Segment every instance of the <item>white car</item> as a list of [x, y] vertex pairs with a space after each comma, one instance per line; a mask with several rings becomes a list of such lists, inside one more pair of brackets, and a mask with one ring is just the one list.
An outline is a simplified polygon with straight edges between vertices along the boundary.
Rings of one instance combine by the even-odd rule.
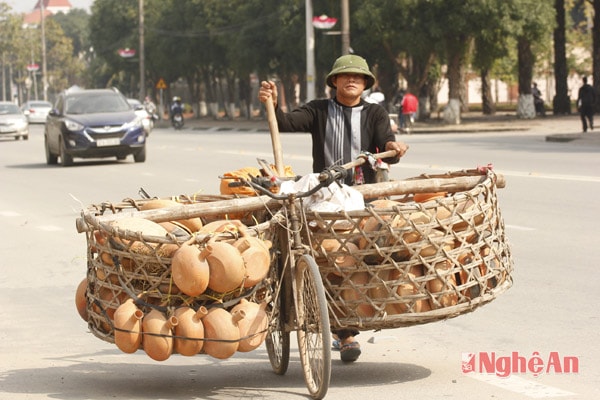
[[151, 134], [154, 124], [154, 122], [151, 115], [147, 112], [143, 104], [139, 100], [131, 98], [128, 98], [127, 101], [132, 107], [137, 115], [142, 119], [142, 124], [147, 135]]
[[0, 102], [0, 137], [13, 137], [16, 141], [20, 138], [24, 140], [28, 140], [29, 130], [29, 124], [26, 117], [16, 104], [9, 102]]
[[52, 108], [52, 103], [45, 101], [39, 101], [29, 101], [23, 104], [21, 108], [24, 114], [27, 118], [29, 123], [45, 123], [47, 118], [48, 114]]

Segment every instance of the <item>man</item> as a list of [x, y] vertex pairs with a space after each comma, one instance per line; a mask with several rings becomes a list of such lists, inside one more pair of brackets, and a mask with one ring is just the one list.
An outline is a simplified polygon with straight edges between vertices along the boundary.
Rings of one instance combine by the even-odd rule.
[[[314, 100], [289, 113], [284, 113], [277, 105], [277, 86], [272, 82], [261, 81], [258, 98], [262, 102], [273, 101], [279, 130], [283, 132], [309, 132], [312, 137], [313, 172], [320, 172], [333, 165], [342, 165], [353, 160], [363, 151], [374, 153], [396, 149], [398, 156], [382, 160], [389, 163], [397, 163], [409, 148], [405, 143], [395, 141], [395, 135], [391, 132], [389, 115], [382, 106], [365, 102], [361, 97], [364, 91], [374, 86], [375, 78], [364, 59], [356, 55], [344, 55], [337, 59], [327, 77], [327, 85], [335, 90], [335, 98]], [[360, 344], [353, 338], [360, 332], [355, 329], [342, 329], [335, 332], [342, 360], [349, 362], [355, 361], [361, 353]], [[352, 171], [345, 182], [349, 184], [372, 183], [376, 182], [376, 173], [369, 166], [363, 165], [360, 170]]]
[[577, 105], [583, 127], [583, 132], [587, 132], [588, 126], [588, 120], [590, 130], [593, 130], [593, 122], [594, 106], [596, 97], [595, 92], [592, 86], [588, 84], [587, 77], [583, 77], [583, 84], [580, 88], [578, 94]]
[[[278, 105], [277, 86], [272, 82], [261, 81], [258, 97], [261, 102], [273, 101], [279, 130], [283, 132], [309, 132], [312, 137], [313, 172], [320, 172], [333, 165], [342, 165], [353, 160], [363, 151], [375, 153], [396, 149], [398, 157], [382, 160], [389, 163], [397, 163], [409, 148], [405, 143], [395, 141], [395, 137], [390, 128], [389, 115], [382, 106], [365, 102], [361, 97], [364, 91], [373, 86], [375, 79], [364, 59], [356, 55], [346, 55], [337, 59], [327, 77], [327, 85], [336, 91], [335, 98], [314, 100], [289, 113], [284, 113]], [[376, 182], [375, 173], [370, 167], [365, 165], [362, 169], [362, 174], [350, 174], [345, 183], [351, 184], [370, 183]]]
[[401, 114], [401, 129], [407, 133], [411, 133], [410, 130], [414, 122], [415, 116], [418, 110], [418, 100], [416, 96], [409, 92], [408, 92], [403, 95], [401, 106], [402, 111]]

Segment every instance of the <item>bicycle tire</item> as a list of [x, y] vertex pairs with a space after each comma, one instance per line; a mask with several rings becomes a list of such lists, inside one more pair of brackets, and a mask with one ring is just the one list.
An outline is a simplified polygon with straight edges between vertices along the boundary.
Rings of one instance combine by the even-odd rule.
[[301, 363], [306, 385], [312, 398], [317, 399], [323, 399], [328, 391], [331, 374], [331, 339], [328, 310], [324, 287], [314, 258], [309, 255], [303, 255], [296, 261], [296, 294], [296, 306], [297, 334]]
[[270, 322], [267, 336], [265, 340], [265, 344], [272, 369], [276, 375], [284, 375], [287, 371], [289, 363], [290, 349], [290, 332], [286, 328], [286, 323], [288, 315], [287, 309], [290, 290], [289, 278], [283, 281], [281, 279], [283, 268], [281, 256], [276, 254], [269, 271], [270, 293], [274, 296], [280, 284], [284, 286], [280, 288], [281, 291], [277, 299], [273, 298], [267, 305], [267, 310]]

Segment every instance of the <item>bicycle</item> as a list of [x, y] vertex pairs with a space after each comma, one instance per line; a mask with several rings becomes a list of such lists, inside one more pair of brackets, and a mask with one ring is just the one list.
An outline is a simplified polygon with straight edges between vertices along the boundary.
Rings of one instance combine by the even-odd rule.
[[272, 247], [272, 261], [268, 281], [268, 293], [267, 297], [270, 324], [266, 342], [266, 346], [273, 371], [279, 375], [285, 374], [288, 368], [290, 352], [290, 332], [296, 330], [300, 357], [305, 381], [312, 399], [322, 399], [326, 394], [329, 386], [331, 373], [331, 338], [327, 299], [323, 282], [308, 239], [308, 224], [301, 199], [307, 198], [321, 189], [346, 177], [348, 169], [363, 164], [367, 159], [375, 165], [377, 160], [395, 156], [397, 151], [389, 151], [375, 155], [364, 154], [354, 161], [343, 166], [327, 169], [318, 176], [320, 184], [307, 191], [298, 193], [276, 194], [269, 190], [271, 180], [262, 178], [243, 182], [259, 192], [281, 202], [283, 207], [272, 219], [273, 228]]

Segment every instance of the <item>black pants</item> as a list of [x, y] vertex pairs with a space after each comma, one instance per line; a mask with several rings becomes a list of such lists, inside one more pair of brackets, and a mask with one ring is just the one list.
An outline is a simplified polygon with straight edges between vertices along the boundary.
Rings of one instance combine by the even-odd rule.
[[580, 107], [580, 116], [582, 123], [583, 130], [585, 133], [588, 129], [588, 121], [590, 130], [593, 130], [593, 120], [594, 110], [593, 105], [585, 105]]

